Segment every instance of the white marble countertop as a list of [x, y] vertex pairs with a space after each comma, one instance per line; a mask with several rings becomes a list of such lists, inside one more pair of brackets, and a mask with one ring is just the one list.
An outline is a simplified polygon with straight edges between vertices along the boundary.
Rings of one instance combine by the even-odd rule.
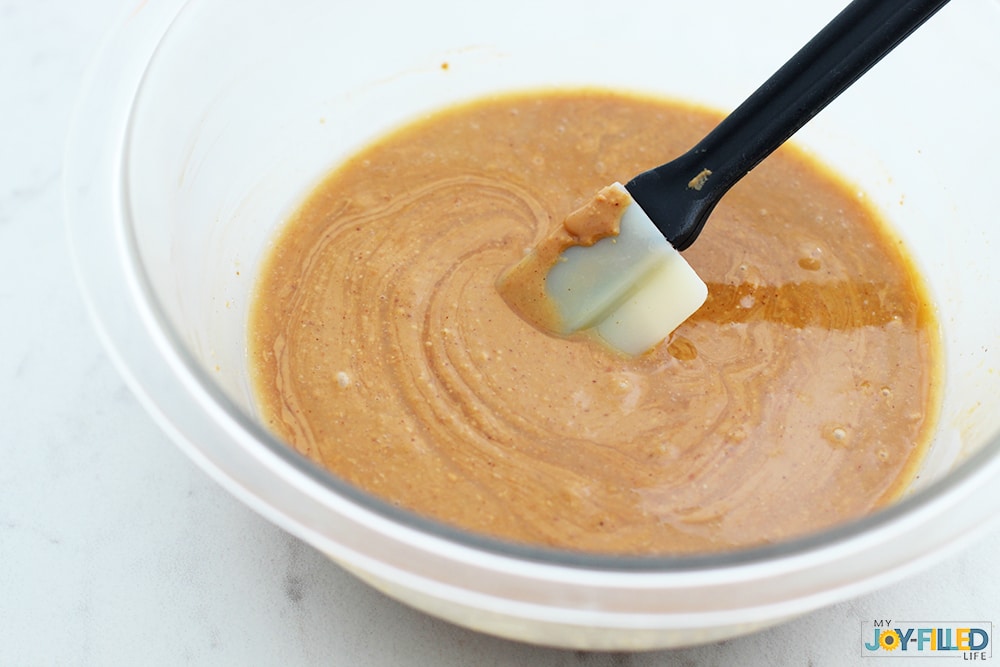
[[645, 654], [585, 654], [527, 646], [479, 635], [428, 617], [388, 599], [241, 505], [196, 468], [159, 430], [128, 391], [94, 335], [75, 285], [64, 230], [60, 177], [66, 132], [85, 67], [106, 30], [123, 8], [122, 0], [0, 0], [0, 310], [0, 448], [0, 665], [589, 665], [843, 665], [859, 663], [860, 624], [877, 618], [1000, 621], [1000, 578], [995, 576], [1000, 550], [1000, 530], [996, 526], [919, 576], [753, 636], [697, 648]]

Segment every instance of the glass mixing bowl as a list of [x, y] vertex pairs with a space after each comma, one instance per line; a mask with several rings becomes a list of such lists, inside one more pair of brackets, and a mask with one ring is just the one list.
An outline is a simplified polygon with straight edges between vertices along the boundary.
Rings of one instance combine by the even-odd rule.
[[734, 107], [840, 9], [838, 2], [731, 1], [618, 3], [517, 0], [486, 4], [441, 0], [386, 2], [165, 0], [140, 4], [118, 24], [92, 68], [76, 116], [66, 164], [66, 197], [72, 247], [85, 297], [110, 353], [151, 414], [204, 469], [247, 504], [390, 595], [445, 619], [496, 635], [563, 647], [628, 650], [696, 644], [748, 632], [898, 580], [960, 545], [1000, 508], [1000, 317], [994, 292], [1000, 284], [991, 163], [1000, 150], [1000, 88], [984, 84], [1000, 77], [1000, 5], [994, 0], [953, 2], [803, 130], [797, 141], [863, 189], [908, 243], [937, 300], [945, 345], [947, 373], [940, 427], [914, 487], [902, 500], [876, 514], [819, 534], [762, 548], [698, 557], [618, 558], [528, 548], [472, 535], [399, 510], [317, 468], [270, 435], [257, 420], [245, 359], [247, 307], [257, 267], [283, 218], [338, 160], [394, 125], [434, 108], [485, 93], [545, 86], [604, 86], [684, 98], [724, 110]]

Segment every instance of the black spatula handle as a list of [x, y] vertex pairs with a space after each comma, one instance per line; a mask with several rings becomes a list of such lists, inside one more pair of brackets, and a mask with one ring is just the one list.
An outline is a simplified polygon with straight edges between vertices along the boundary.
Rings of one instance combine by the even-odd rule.
[[949, 0], [855, 0], [697, 145], [678, 159], [638, 175], [625, 187], [674, 247], [682, 251], [694, 241], [715, 205], [731, 187], [945, 4]]

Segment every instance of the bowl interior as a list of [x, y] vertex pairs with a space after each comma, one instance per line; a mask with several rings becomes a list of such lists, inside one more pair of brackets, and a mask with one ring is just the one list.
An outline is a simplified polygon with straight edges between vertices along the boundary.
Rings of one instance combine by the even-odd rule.
[[[578, 1], [569, 13], [564, 3], [520, 0], [485, 5], [436, 0], [418, 3], [334, 3], [312, 0], [283, 3], [188, 2], [160, 45], [146, 73], [131, 115], [126, 156], [125, 187], [131, 248], [143, 283], [173, 344], [183, 347], [201, 379], [222, 392], [236, 409], [253, 418], [255, 411], [246, 361], [246, 319], [256, 271], [283, 219], [339, 160], [383, 132], [432, 109], [485, 94], [530, 88], [594, 86], [647, 92], [694, 101], [723, 110], [734, 107], [840, 9], [838, 3], [726, 2], [616, 4]], [[944, 477], [972, 453], [986, 447], [997, 454], [1000, 428], [1000, 320], [992, 293], [1000, 278], [995, 252], [1000, 243], [988, 166], [1000, 145], [996, 122], [1000, 93], [981, 83], [1000, 69], [997, 6], [952, 3], [799, 133], [796, 141], [851, 180], [881, 209], [911, 250], [936, 299], [945, 344], [946, 384], [938, 433], [912, 491], [918, 493]]]

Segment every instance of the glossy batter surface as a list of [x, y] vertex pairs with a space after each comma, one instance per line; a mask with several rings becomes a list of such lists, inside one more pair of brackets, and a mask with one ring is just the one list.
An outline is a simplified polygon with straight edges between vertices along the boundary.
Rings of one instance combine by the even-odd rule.
[[597, 191], [678, 155], [707, 133], [720, 117], [687, 106], [602, 92], [565, 91], [490, 99], [442, 112], [386, 137], [349, 160], [322, 183], [286, 225], [262, 271], [252, 314], [249, 345], [261, 413], [270, 427], [296, 449], [351, 482], [404, 508], [480, 533], [521, 542], [594, 552], [639, 554], [719, 551], [808, 533], [868, 512], [904, 490], [923, 452], [936, 411], [939, 354], [935, 322], [922, 287], [897, 244], [854, 192], [790, 149], [773, 155], [726, 197], [686, 257], [709, 286], [708, 302], [657, 349], [636, 358], [626, 358], [589, 339], [563, 339], [540, 332], [515, 314], [497, 293], [497, 278]]

